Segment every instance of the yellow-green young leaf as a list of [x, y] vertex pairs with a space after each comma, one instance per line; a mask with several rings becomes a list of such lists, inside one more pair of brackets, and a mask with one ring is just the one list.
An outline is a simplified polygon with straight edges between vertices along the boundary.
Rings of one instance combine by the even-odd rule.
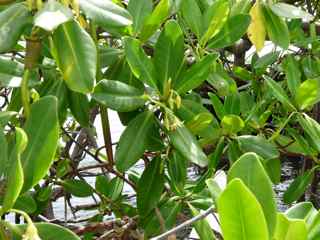
[[118, 147], [115, 154], [115, 158], [117, 169], [122, 172], [126, 171], [136, 163], [141, 157], [146, 149], [148, 145], [148, 140], [150, 137], [150, 132], [156, 125], [153, 112], [146, 111], [136, 116], [133, 120], [131, 120], [129, 124], [121, 136], [119, 142]]
[[271, 41], [275, 44], [283, 48], [283, 49], [287, 49], [289, 45], [290, 41], [290, 36], [287, 24], [286, 23], [283, 19], [273, 13], [271, 9], [266, 5], [261, 3], [260, 8], [260, 9], [263, 15], [264, 22], [267, 32], [268, 35]]
[[[213, 235], [213, 231], [210, 226], [207, 220], [205, 219], [201, 219], [193, 224], [194, 228], [195, 226], [196, 231], [200, 238], [201, 239], [209, 240], [213, 240], [217, 238]], [[189, 206], [191, 213], [194, 217], [200, 214], [200, 213], [195, 207], [190, 204], [189, 205]]]
[[158, 73], [159, 86], [163, 93], [166, 91], [166, 86], [168, 86], [170, 79], [173, 83], [176, 79], [176, 77], [180, 72], [184, 61], [184, 38], [183, 33], [178, 23], [174, 20], [169, 20], [166, 24], [157, 41], [154, 52], [154, 63], [156, 69], [162, 69]]
[[21, 154], [25, 149], [28, 142], [28, 138], [25, 132], [21, 129], [16, 127], [16, 134], [14, 144], [9, 157], [10, 165], [6, 170], [8, 171], [7, 175], [7, 180], [5, 186], [5, 192], [3, 200], [2, 207], [0, 210], [0, 215], [1, 215], [12, 208], [18, 198], [23, 186], [23, 180], [24, 176], [21, 161]]
[[97, 101], [116, 111], [121, 112], [129, 112], [134, 110], [144, 105], [146, 100], [142, 91], [124, 83], [119, 81], [107, 80], [103, 80], [95, 87], [93, 97]]
[[232, 115], [225, 115], [222, 119], [221, 124], [222, 128], [227, 132], [225, 133], [234, 134], [235, 134], [243, 129], [245, 125], [244, 121], [238, 116], [234, 115], [230, 114]]
[[258, 0], [253, 6], [250, 11], [251, 21], [251, 23], [248, 28], [248, 36], [250, 40], [256, 48], [258, 52], [259, 51], [264, 47], [264, 44], [266, 36], [266, 31], [263, 19], [263, 16], [260, 9], [260, 3]]
[[261, 162], [260, 158], [257, 154], [253, 153], [247, 153], [243, 155], [233, 164], [228, 173], [228, 181], [231, 181], [236, 178], [240, 178], [243, 182], [250, 190], [255, 196], [259, 202], [261, 206], [265, 216], [268, 227], [269, 235], [272, 236], [276, 225], [276, 216], [277, 208], [275, 200], [275, 195], [272, 188], [272, 183]]
[[299, 109], [303, 110], [307, 108], [312, 106], [320, 100], [320, 87], [319, 80], [317, 79], [310, 79], [301, 83], [296, 93], [295, 100], [299, 107]]
[[206, 31], [202, 37], [201, 40], [201, 44], [204, 45], [206, 44], [208, 40], [215, 36], [221, 29], [225, 23], [228, 17], [230, 9], [229, 8], [229, 1], [223, 0], [217, 0], [208, 8], [203, 17], [204, 17], [204, 23]]
[[125, 39], [124, 37], [125, 50], [126, 58], [131, 70], [136, 77], [142, 82], [156, 89], [158, 89], [158, 83], [157, 81], [155, 68], [151, 59], [147, 56], [142, 48], [141, 43], [139, 40], [127, 37]]
[[168, 133], [170, 140], [170, 141], [175, 149], [184, 157], [190, 161], [202, 167], [203, 167], [207, 166], [208, 162], [207, 156], [205, 154], [202, 150], [197, 140], [189, 131], [184, 125], [181, 125], [174, 130], [169, 132]]
[[78, 0], [81, 9], [85, 14], [89, 18], [100, 26], [107, 28], [124, 27], [132, 24], [131, 17], [127, 10], [121, 7], [110, 0]]
[[218, 208], [219, 218], [223, 234], [223, 238], [226, 240], [267, 240], [269, 239], [267, 226], [263, 211], [259, 203], [253, 194], [244, 184], [240, 179], [233, 179], [228, 185], [227, 187], [220, 196], [217, 203]]
[[207, 112], [203, 112], [198, 114], [192, 119], [193, 120], [187, 122], [186, 125], [187, 128], [194, 134], [198, 134], [200, 133], [208, 127], [209, 127], [212, 122], [214, 118], [212, 114]]
[[154, 158], [144, 171], [138, 183], [137, 190], [137, 204], [138, 210], [141, 216], [145, 216], [149, 214], [150, 211], [154, 209], [157, 205], [163, 192], [164, 184], [165, 177], [162, 165], [162, 158]]
[[233, 44], [241, 38], [246, 32], [251, 20], [250, 21], [250, 16], [245, 14], [238, 14], [240, 15], [236, 15], [229, 18], [228, 19], [222, 28], [217, 35], [216, 35], [209, 41], [208, 46], [208, 47], [213, 48], [222, 48], [233, 45]]
[[[35, 225], [38, 231], [39, 237], [40, 235], [41, 240], [51, 240], [55, 239], [64, 240], [80, 240], [80, 238], [73, 233], [73, 232], [68, 229], [61, 227], [61, 226], [49, 223], [35, 223]], [[13, 234], [13, 240], [23, 240], [21, 234], [17, 234], [15, 231]], [[27, 225], [17, 225], [13, 226], [16, 227], [21, 230], [25, 231], [27, 227]]]
[[88, 33], [75, 21], [70, 21], [59, 26], [53, 34], [52, 48], [51, 51], [63, 76], [63, 78], [70, 89], [76, 92], [84, 93], [88, 93], [92, 91], [95, 83], [96, 74], [97, 54], [96, 46]]
[[282, 213], [278, 213], [277, 218], [277, 223], [276, 228], [273, 239], [276, 240], [307, 240], [308, 233], [307, 231], [307, 227], [305, 221], [298, 219], [289, 219]]
[[26, 149], [21, 156], [22, 165], [24, 170], [24, 186], [23, 190], [24, 192], [28, 190], [40, 181], [47, 173], [54, 159], [58, 142], [59, 134], [59, 125], [57, 111], [57, 101], [56, 97], [50, 96], [46, 96], [32, 104], [30, 116], [24, 125], [24, 129], [28, 137], [29, 141]]
[[155, 8], [150, 16], [146, 18], [146, 19], [143, 25], [140, 36], [141, 41], [143, 42], [149, 39], [156, 31], [166, 19], [168, 17], [170, 10], [170, 1], [168, 0], [161, 0]]
[[31, 14], [28, 9], [25, 3], [19, 3], [9, 6], [7, 9], [0, 12], [0, 53], [5, 52], [13, 49], [27, 25], [31, 23]]

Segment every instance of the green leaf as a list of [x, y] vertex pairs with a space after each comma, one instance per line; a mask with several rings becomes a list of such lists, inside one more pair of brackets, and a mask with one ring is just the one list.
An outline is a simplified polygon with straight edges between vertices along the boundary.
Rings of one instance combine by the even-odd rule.
[[21, 154], [25, 149], [28, 142], [28, 138], [25, 132], [20, 128], [16, 127], [15, 145], [14, 145], [9, 158], [10, 164], [7, 170], [8, 171], [7, 176], [6, 188], [5, 193], [3, 199], [2, 207], [0, 210], [0, 215], [1, 215], [11, 209], [14, 205], [19, 196], [20, 193], [23, 187], [24, 179], [24, 173], [22, 168], [21, 159]]
[[146, 18], [150, 16], [152, 12], [153, 6], [152, 0], [130, 0], [128, 6], [128, 10], [133, 17], [133, 29], [134, 33], [139, 33], [141, 30], [143, 26], [143, 24]]
[[[73, 233], [73, 232], [68, 229], [61, 227], [61, 226], [49, 223], [35, 223], [35, 225], [41, 238], [41, 240], [57, 240], [55, 239], [64, 240], [80, 240], [80, 238]], [[15, 227], [17, 227], [21, 229], [21, 230], [25, 230], [27, 227], [27, 225], [15, 225]], [[16, 233], [13, 237], [13, 240], [23, 240], [20, 235], [16, 235]]]
[[282, 213], [278, 213], [277, 218], [277, 223], [275, 233], [273, 239], [276, 240], [293, 240], [291, 239], [300, 240], [306, 240], [308, 235], [307, 230], [306, 224], [303, 220], [295, 219], [289, 219]]
[[[210, 226], [207, 220], [205, 219], [200, 219], [200, 220], [195, 222], [193, 225], [195, 227], [196, 231], [200, 238], [201, 239], [209, 240], [213, 240], [216, 239]], [[199, 215], [200, 213], [197, 209], [190, 204], [189, 205], [189, 206], [191, 213], [194, 217]]]
[[156, 89], [158, 88], [158, 84], [156, 78], [156, 71], [151, 59], [147, 56], [141, 46], [141, 44], [138, 40], [131, 38], [127, 37], [124, 39], [126, 58], [131, 69], [135, 76], [141, 80], [144, 83]]
[[202, 45], [205, 45], [209, 39], [210, 39], [220, 32], [221, 29], [224, 25], [227, 20], [229, 12], [229, 2], [225, 0], [217, 0], [208, 8], [203, 17], [204, 17], [204, 22], [206, 31], [203, 35], [200, 41]]
[[152, 128], [155, 124], [154, 114], [149, 111], [141, 113], [132, 120], [127, 127], [121, 136], [119, 142], [116, 152], [115, 156], [117, 169], [122, 172], [126, 171], [138, 161], [142, 156], [147, 147], [149, 134]]
[[168, 17], [170, 10], [170, 1], [168, 0], [161, 0], [155, 8], [150, 16], [146, 18], [146, 19], [143, 25], [140, 36], [141, 41], [144, 42], [150, 38], [156, 31], [166, 19]]
[[86, 181], [82, 180], [72, 179], [67, 179], [69, 180], [62, 181], [61, 184], [65, 190], [66, 191], [77, 197], [87, 197], [92, 195], [93, 194], [93, 190], [92, 188]]
[[29, 141], [28, 145], [21, 158], [24, 171], [24, 186], [23, 190], [24, 192], [32, 187], [40, 181], [47, 173], [54, 159], [57, 147], [59, 135], [59, 125], [57, 113], [57, 99], [51, 96], [47, 96], [42, 98], [33, 104], [32, 104], [30, 117], [28, 119], [25, 124], [24, 129], [28, 137]]
[[37, 13], [34, 18], [34, 25], [43, 29], [50, 32], [54, 30], [60, 25], [66, 22], [71, 20], [73, 18], [73, 14], [71, 10], [60, 3], [56, 1], [49, 1], [44, 4], [43, 8], [39, 11]]
[[11, 111], [3, 111], [1, 112], [0, 113], [0, 126], [3, 126], [7, 124], [13, 116], [17, 115], [17, 112]]
[[28, 10], [27, 6], [23, 3], [18, 3], [10, 6], [5, 10], [0, 12], [0, 53], [6, 52], [13, 49], [27, 25], [31, 23], [31, 14]]
[[299, 107], [299, 109], [303, 110], [314, 105], [315, 104], [320, 101], [320, 84], [318, 79], [308, 79], [300, 84], [299, 88], [298, 88], [296, 93], [295, 100], [297, 103]]
[[215, 61], [218, 57], [218, 54], [210, 54], [201, 59], [201, 60], [193, 65], [183, 74], [179, 80], [175, 83], [174, 88], [179, 94], [182, 94], [187, 92], [201, 85], [208, 77], [213, 65]]
[[242, 136], [237, 137], [237, 139], [240, 145], [240, 148], [245, 152], [254, 152], [266, 160], [278, 158], [280, 156], [279, 152], [276, 147], [273, 143], [269, 142], [263, 137], [261, 136], [244, 135]]
[[307, 224], [311, 223], [314, 218], [317, 214], [318, 212], [315, 208], [311, 202], [301, 202], [296, 204], [291, 207], [285, 212], [286, 216], [290, 219], [299, 219], [304, 220]]
[[209, 96], [213, 107], [216, 114], [220, 120], [224, 117], [225, 113], [224, 112], [224, 107], [221, 101], [218, 96], [212, 93], [208, 93]]
[[276, 225], [277, 213], [277, 208], [275, 200], [275, 195], [272, 187], [272, 183], [261, 162], [259, 156], [254, 153], [246, 153], [239, 158], [232, 166], [228, 173], [228, 180], [229, 182], [236, 178], [240, 178], [243, 182], [250, 190], [255, 196], [259, 202], [261, 206], [267, 223], [270, 237], [272, 236]]
[[96, 46], [88, 33], [83, 29], [82, 29], [78, 23], [74, 21], [70, 21], [59, 26], [57, 30], [53, 34], [53, 40], [52, 53], [67, 85], [72, 91], [83, 93], [88, 93], [92, 91], [95, 83], [96, 74], [97, 54]]
[[273, 52], [271, 52], [259, 58], [258, 59], [254, 64], [254, 68], [258, 73], [261, 72], [263, 73], [269, 66], [277, 61], [279, 57], [280, 53], [281, 52], [275, 51]]
[[153, 209], [157, 206], [163, 191], [164, 185], [165, 176], [163, 171], [161, 158], [156, 158], [152, 160], [144, 171], [138, 183], [137, 189], [137, 205], [140, 215], [145, 216]]
[[274, 3], [270, 5], [270, 9], [277, 15], [280, 17], [282, 17], [292, 19], [301, 18], [306, 21], [312, 21], [314, 17], [312, 15], [305, 11], [293, 5], [282, 2], [277, 2], [279, 3]]
[[290, 185], [286, 191], [283, 196], [283, 199], [286, 204], [290, 204], [299, 199], [304, 193], [311, 182], [313, 178], [314, 174], [314, 170], [310, 170], [305, 172], [304, 173], [296, 178], [295, 179]]
[[168, 132], [168, 135], [170, 139], [170, 141], [176, 150], [184, 157], [190, 161], [202, 167], [203, 167], [207, 166], [208, 162], [207, 156], [205, 155], [196, 139], [182, 123], [177, 129]]
[[240, 114], [240, 97], [238, 93], [234, 93], [225, 97], [224, 106], [224, 111], [225, 115], [229, 114], [238, 115]]
[[124, 183], [124, 182], [121, 178], [115, 177], [109, 181], [109, 179], [105, 176], [97, 176], [95, 184], [95, 188], [99, 193], [112, 200], [112, 201], [116, 201], [121, 195], [123, 189]]
[[0, 126], [0, 179], [5, 173], [6, 166], [8, 163], [8, 145], [5, 134], [3, 132], [2, 126]]
[[285, 92], [280, 85], [280, 84], [275, 81], [269, 77], [268, 76], [264, 76], [264, 77], [266, 81], [265, 81], [267, 85], [271, 91], [274, 97], [283, 104], [291, 111], [295, 111], [296, 110], [295, 108], [290, 101], [289, 98]]
[[90, 118], [89, 120], [90, 112], [90, 104], [88, 99], [86, 95], [79, 93], [71, 91], [69, 91], [68, 94], [68, 104], [71, 111], [71, 112], [77, 121], [83, 127], [89, 127], [90, 125]]
[[116, 111], [121, 112], [129, 112], [143, 106], [147, 100], [143, 92], [136, 88], [126, 84], [119, 81], [107, 80], [101, 80], [95, 88], [92, 97], [97, 101]]
[[259, 203], [255, 197], [240, 179], [234, 179], [229, 183], [227, 187], [218, 199], [218, 210], [223, 236], [225, 240], [245, 240], [252, 239], [269, 240], [267, 224], [264, 215], [263, 211]]
[[162, 90], [162, 92], [166, 92], [166, 87], [170, 79], [174, 82], [182, 67], [184, 58], [184, 38], [183, 33], [180, 27], [176, 21], [170, 19], [166, 24], [157, 41], [154, 52], [154, 64], [156, 69], [162, 69], [158, 73], [159, 86]]
[[296, 93], [301, 81], [301, 72], [299, 68], [300, 66], [298, 61], [291, 55], [287, 55], [283, 61], [282, 62], [282, 67], [284, 70], [286, 77], [288, 87], [292, 95], [295, 96]]
[[231, 17], [228, 19], [220, 31], [213, 39], [209, 41], [208, 46], [210, 48], [222, 48], [233, 45], [236, 41], [237, 41], [245, 34], [250, 23], [250, 15], [240, 14]]
[[176, 192], [181, 193], [183, 192], [185, 184], [186, 184], [187, 176], [187, 172], [188, 162], [186, 158], [182, 156], [179, 152], [173, 150], [169, 156], [168, 165], [168, 171], [170, 179], [170, 183], [172, 183]]
[[230, 114], [232, 115], [226, 115], [222, 118], [221, 123], [222, 128], [227, 132], [225, 133], [231, 134], [235, 134], [243, 129], [245, 125], [244, 121], [238, 116], [234, 115]]
[[127, 10], [121, 7], [110, 0], [79, 0], [80, 9], [84, 12], [87, 17], [91, 19], [97, 24], [102, 27], [108, 28], [123, 27], [130, 25], [132, 22], [131, 17]]
[[182, 16], [190, 29], [197, 37], [199, 39], [201, 38], [203, 30], [203, 24], [202, 19], [203, 19], [201, 11], [198, 4], [197, 5], [197, 1], [191, 0], [183, 0], [181, 4], [181, 10]]
[[263, 4], [261, 4], [261, 11], [263, 15], [264, 19], [264, 21], [267, 31], [269, 37], [272, 42], [281, 47], [284, 49], [287, 49], [289, 45], [290, 41], [290, 36], [288, 28], [286, 22], [278, 16], [273, 13], [271, 9], [267, 5]]
[[204, 112], [197, 114], [192, 120], [188, 121], [185, 125], [193, 134], [200, 134], [204, 131], [210, 126], [214, 119], [214, 117], [211, 113], [205, 112]]
[[300, 124], [303, 129], [308, 135], [310, 137], [309, 140], [311, 144], [311, 146], [315, 148], [319, 153], [320, 151], [320, 127], [319, 123], [310, 117], [306, 114], [302, 114], [304, 115], [298, 115], [299, 124]]
[[30, 214], [34, 213], [37, 209], [37, 204], [33, 197], [29, 194], [24, 194], [20, 196], [19, 197], [15, 203], [14, 207], [12, 208], [16, 209], [21, 210], [25, 212]]

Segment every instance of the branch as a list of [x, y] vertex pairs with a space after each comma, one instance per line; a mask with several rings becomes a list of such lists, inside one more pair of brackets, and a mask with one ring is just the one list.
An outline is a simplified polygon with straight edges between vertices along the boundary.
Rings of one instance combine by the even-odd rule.
[[171, 235], [174, 234], [188, 226], [204, 218], [213, 213], [214, 213], [214, 207], [211, 207], [204, 212], [188, 220], [176, 227], [158, 236], [151, 239], [152, 240], [161, 240], [165, 239]]

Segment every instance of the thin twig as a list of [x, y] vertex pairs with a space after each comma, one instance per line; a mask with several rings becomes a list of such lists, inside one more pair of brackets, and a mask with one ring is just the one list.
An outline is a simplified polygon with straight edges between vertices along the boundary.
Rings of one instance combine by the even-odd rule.
[[158, 236], [151, 239], [152, 240], [161, 240], [165, 239], [171, 235], [176, 233], [182, 229], [183, 229], [188, 226], [206, 217], [210, 214], [214, 213], [214, 207], [211, 207], [204, 212], [188, 220], [174, 228]]

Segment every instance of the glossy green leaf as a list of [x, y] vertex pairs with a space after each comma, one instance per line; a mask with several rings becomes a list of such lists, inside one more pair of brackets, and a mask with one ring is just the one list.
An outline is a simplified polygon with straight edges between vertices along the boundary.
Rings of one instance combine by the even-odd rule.
[[130, 0], [128, 6], [128, 10], [132, 16], [133, 18], [133, 30], [135, 33], [139, 33], [141, 30], [143, 26], [143, 24], [146, 18], [150, 16], [152, 12], [153, 6], [152, 0]]
[[240, 145], [240, 148], [245, 152], [254, 152], [256, 153], [263, 158], [267, 160], [270, 159], [274, 159], [279, 157], [279, 152], [276, 147], [275, 145], [270, 142], [268, 142], [265, 138], [261, 136], [243, 135], [244, 136], [239, 136], [237, 139]]
[[193, 65], [182, 75], [181, 79], [178, 80], [174, 86], [174, 89], [180, 94], [182, 94], [199, 86], [207, 79], [214, 63], [218, 56], [217, 54], [210, 54], [201, 59], [201, 60]]
[[243, 120], [238, 116], [234, 115], [230, 114], [232, 115], [226, 115], [222, 118], [221, 123], [222, 128], [227, 132], [225, 133], [234, 134], [240, 131], [244, 128], [245, 124]]
[[311, 202], [299, 202], [291, 207], [285, 211], [286, 216], [290, 219], [299, 219], [304, 220], [307, 224], [309, 226], [318, 214], [318, 212], [315, 208]]
[[294, 111], [296, 110], [289, 99], [289, 98], [279, 83], [278, 83], [269, 77], [268, 76], [264, 76], [264, 77], [266, 81], [265, 81], [267, 85], [276, 99], [286, 106], [289, 110]]
[[16, 128], [16, 133], [15, 138], [14, 145], [9, 158], [10, 164], [7, 169], [8, 172], [7, 177], [5, 192], [3, 199], [2, 207], [0, 210], [0, 215], [1, 215], [12, 208], [18, 198], [21, 191], [23, 187], [24, 181], [24, 173], [22, 168], [21, 159], [21, 155], [24, 151], [28, 142], [28, 138], [25, 132], [20, 128]]
[[95, 88], [92, 97], [97, 101], [101, 103], [114, 110], [121, 112], [127, 112], [132, 111], [138, 108], [143, 106], [147, 100], [143, 92], [136, 88], [126, 84], [119, 81], [107, 80], [101, 80]]
[[304, 173], [296, 178], [295, 179], [290, 185], [286, 191], [283, 196], [283, 199], [286, 204], [290, 204], [299, 199], [304, 193], [311, 182], [313, 178], [314, 174], [314, 170], [310, 170], [305, 172]]
[[296, 93], [295, 100], [299, 107], [299, 109], [303, 110], [314, 105], [315, 104], [320, 101], [320, 84], [318, 79], [309, 79], [303, 82], [302, 82], [298, 88]]
[[222, 192], [222, 190], [218, 184], [214, 179], [211, 178], [206, 180], [206, 184], [211, 195], [214, 201], [216, 201]]
[[300, 124], [303, 129], [307, 134], [310, 138], [309, 137], [309, 142], [310, 142], [312, 147], [314, 147], [319, 153], [320, 151], [320, 127], [319, 123], [312, 118], [307, 115], [308, 114], [304, 114], [302, 115], [298, 115], [299, 124]]
[[200, 39], [203, 32], [203, 23], [202, 21], [203, 17], [200, 9], [198, 3], [197, 5], [197, 1], [191, 0], [184, 0], [183, 2], [182, 0], [181, 9], [182, 17], [183, 17], [188, 26], [195, 35]]
[[291, 55], [287, 55], [283, 61], [282, 62], [282, 67], [284, 70], [286, 77], [288, 87], [290, 91], [293, 96], [295, 95], [297, 91], [301, 81], [301, 72], [299, 68], [299, 62]]
[[141, 80], [144, 83], [156, 89], [158, 88], [158, 85], [156, 77], [156, 71], [152, 61], [145, 53], [141, 46], [141, 42], [135, 39], [126, 37], [124, 41], [125, 41], [125, 48], [126, 58], [131, 69], [135, 76]]
[[140, 36], [141, 41], [143, 42], [149, 39], [156, 31], [166, 19], [168, 17], [170, 10], [170, 1], [168, 0], [161, 0], [155, 8], [150, 16], [146, 18], [143, 25]]
[[264, 19], [264, 21], [267, 31], [267, 33], [271, 41], [284, 49], [287, 49], [289, 45], [290, 41], [290, 36], [288, 28], [286, 22], [281, 18], [273, 13], [271, 9], [267, 5], [261, 4], [261, 11], [263, 15]]
[[210, 93], [207, 95], [209, 95], [212, 105], [216, 114], [220, 120], [224, 117], [225, 113], [224, 112], [224, 108], [222, 103], [218, 96], [214, 94]]
[[31, 113], [24, 126], [24, 128], [29, 140], [28, 146], [21, 157], [22, 164], [24, 171], [24, 186], [23, 190], [25, 191], [29, 189], [39, 182], [47, 173], [54, 159], [58, 142], [59, 134], [59, 126], [57, 112], [57, 98], [50, 96], [46, 96], [34, 103], [31, 108]]
[[144, 171], [138, 183], [137, 189], [137, 205], [139, 213], [143, 216], [147, 215], [150, 211], [156, 207], [159, 201], [163, 191], [164, 185], [164, 174], [162, 166], [162, 162], [160, 158], [155, 158], [149, 164]]
[[50, 32], [54, 30], [60, 25], [68, 21], [72, 20], [73, 16], [73, 14], [71, 10], [60, 3], [56, 1], [49, 1], [47, 2], [46, 2], [41, 10], [36, 13], [34, 20], [34, 25], [43, 29]]
[[181, 125], [174, 130], [169, 132], [168, 133], [170, 140], [170, 141], [175, 149], [184, 157], [190, 161], [202, 167], [206, 166], [208, 164], [208, 160], [206, 156], [202, 150], [197, 140], [189, 131], [184, 125]]
[[201, 39], [201, 44], [204, 45], [206, 44], [208, 40], [215, 36], [221, 29], [227, 20], [229, 12], [229, 2], [225, 0], [216, 0], [218, 1], [214, 1], [212, 5], [207, 9], [203, 17], [204, 18], [204, 22], [203, 23], [205, 26], [206, 31], [203, 35]]
[[262, 208], [268, 227], [269, 235], [272, 236], [276, 225], [277, 215], [277, 208], [275, 200], [275, 195], [272, 188], [272, 183], [261, 162], [259, 156], [254, 153], [246, 153], [239, 158], [231, 167], [228, 173], [228, 180], [229, 182], [236, 178], [240, 178], [243, 182], [255, 196], [260, 204]]
[[0, 12], [0, 53], [9, 51], [13, 49], [27, 25], [31, 23], [31, 14], [28, 10], [26, 5], [23, 3], [18, 3], [10, 6], [5, 10]]
[[293, 240], [291, 239], [300, 240], [307, 240], [307, 234], [308, 236], [306, 224], [303, 220], [295, 219], [289, 219], [282, 213], [278, 213], [277, 220], [277, 224], [275, 232], [273, 239], [276, 240]]
[[250, 15], [240, 14], [231, 17], [228, 19], [220, 31], [213, 39], [209, 41], [208, 46], [208, 47], [213, 48], [223, 48], [229, 46], [230, 46], [240, 39], [246, 32], [248, 27], [250, 23]]
[[90, 125], [90, 118], [89, 120], [90, 112], [90, 104], [88, 99], [86, 95], [79, 93], [71, 91], [69, 91], [68, 94], [68, 104], [72, 114], [82, 127], [89, 127]]
[[[195, 227], [196, 231], [200, 238], [200, 239], [213, 240], [217, 238], [214, 235], [213, 231], [210, 226], [207, 220], [205, 219], [200, 219], [200, 220], [194, 223], [193, 226]], [[190, 204], [189, 205], [189, 206], [191, 213], [194, 217], [200, 214], [200, 213], [195, 207]]]
[[218, 199], [218, 208], [219, 218], [223, 234], [224, 240], [252, 240], [256, 239], [263, 240], [269, 240], [267, 224], [264, 215], [263, 211], [258, 201], [255, 197], [240, 179], [234, 179], [229, 183], [227, 187], [223, 192]]
[[205, 131], [211, 124], [214, 118], [212, 114], [210, 113], [204, 112], [195, 116], [192, 120], [185, 124], [186, 127], [194, 134], [201, 134], [201, 132]]
[[304, 20], [308, 21], [312, 21], [314, 17], [312, 15], [296, 6], [283, 2], [279, 2], [270, 5], [270, 9], [277, 15], [281, 17], [292, 19], [301, 18]]
[[[64, 240], [80, 240], [80, 238], [74, 234], [71, 230], [61, 227], [61, 226], [50, 223], [35, 223], [35, 225], [41, 238], [41, 240], [57, 240], [55, 239]], [[13, 239], [14, 240], [23, 240], [20, 235], [18, 235], [14, 234]], [[25, 230], [27, 226], [25, 225], [14, 225], [17, 227], [23, 230]]]
[[154, 63], [156, 69], [162, 69], [158, 73], [159, 85], [164, 93], [166, 87], [169, 83], [170, 78], [173, 83], [180, 70], [181, 70], [184, 58], [184, 38], [183, 33], [180, 27], [176, 21], [170, 19], [166, 24], [162, 32], [159, 37], [155, 46], [154, 57]]
[[86, 181], [82, 180], [73, 179], [69, 179], [62, 182], [61, 183], [65, 191], [66, 191], [77, 197], [87, 197], [92, 195], [93, 194], [93, 190], [92, 188]]
[[187, 176], [187, 172], [188, 162], [186, 158], [182, 156], [179, 152], [175, 151], [171, 151], [173, 152], [169, 155], [168, 164], [168, 171], [170, 179], [176, 191], [179, 193], [183, 192], [185, 184], [186, 184]]
[[110, 0], [79, 0], [80, 9], [84, 12], [86, 16], [94, 21], [98, 25], [106, 28], [111, 27], [124, 27], [132, 24], [131, 16], [125, 9], [116, 4]]
[[53, 34], [53, 45], [51, 50], [54, 57], [68, 87], [75, 92], [88, 93], [92, 91], [95, 83], [96, 74], [97, 54], [96, 46], [88, 33], [75, 21], [70, 21], [59, 26]]
[[117, 169], [122, 172], [126, 171], [138, 161], [142, 156], [147, 146], [150, 131], [155, 124], [154, 114], [149, 111], [141, 113], [132, 120], [127, 127], [121, 136], [119, 142], [116, 152], [115, 156]]

